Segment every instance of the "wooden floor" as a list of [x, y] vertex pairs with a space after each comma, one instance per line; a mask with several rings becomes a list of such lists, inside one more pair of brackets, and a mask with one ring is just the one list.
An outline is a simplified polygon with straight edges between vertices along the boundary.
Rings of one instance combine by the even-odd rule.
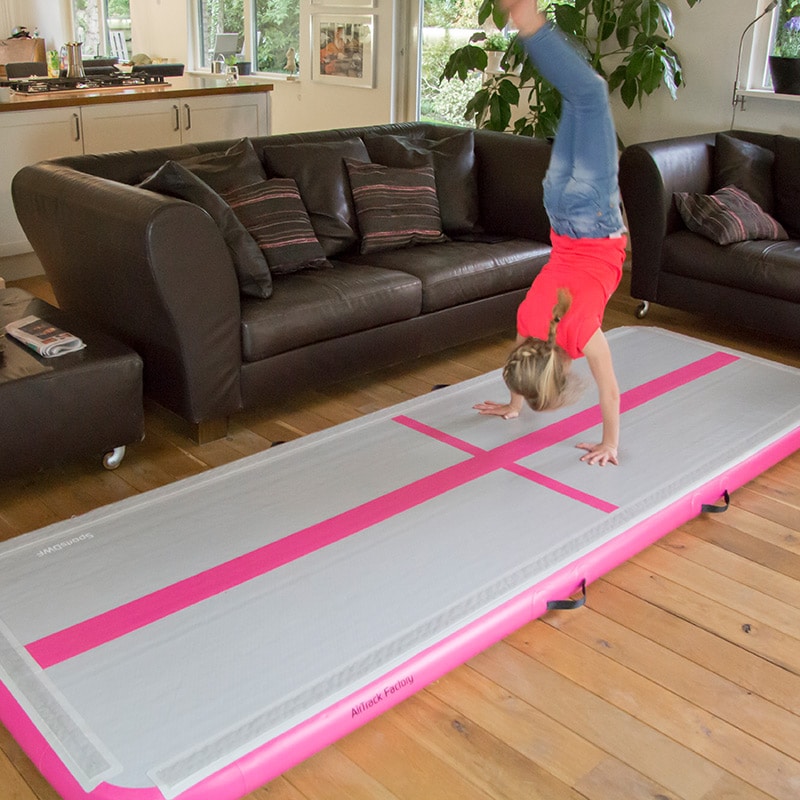
[[[579, 612], [550, 612], [387, 713], [248, 796], [248, 800], [477, 800], [481, 799], [704, 800], [800, 799], [800, 452], [734, 493], [728, 512], [695, 519], [590, 586], [588, 604]], [[0, 486], [0, 537], [7, 538], [262, 450], [274, 440], [288, 440], [429, 391], [434, 384], [461, 381], [500, 366], [512, 338], [496, 338], [298, 398], [294, 405], [238, 415], [226, 440], [195, 446], [165, 414], [148, 407], [145, 441], [130, 448], [119, 470], [108, 472], [89, 460]], [[699, 317], [654, 307], [645, 323], [635, 320], [626, 280], [609, 305], [605, 326], [654, 324], [800, 367], [800, 347], [756, 336]], [[52, 800], [57, 798], [4, 729], [0, 729], [0, 800]], [[19, 283], [47, 298], [48, 286], [34, 279]], [[624, 426], [620, 469], [624, 469]]]

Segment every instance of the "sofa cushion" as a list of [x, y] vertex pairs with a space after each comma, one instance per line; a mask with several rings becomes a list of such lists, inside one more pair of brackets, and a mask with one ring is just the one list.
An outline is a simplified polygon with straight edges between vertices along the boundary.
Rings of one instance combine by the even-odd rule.
[[246, 299], [242, 303], [242, 338], [243, 360], [252, 362], [318, 342], [418, 316], [421, 308], [421, 288], [419, 280], [409, 274], [362, 265], [336, 263], [333, 270], [305, 271], [274, 277], [274, 294], [268, 302]]
[[346, 158], [345, 163], [347, 167], [361, 236], [360, 252], [365, 253], [429, 243], [444, 242], [446, 238], [443, 233], [434, 177], [433, 167], [429, 166], [407, 169], [388, 167], [378, 164], [358, 162]]
[[290, 178], [274, 178], [249, 183], [229, 190], [222, 195], [266, 257], [272, 275], [289, 273], [308, 268], [327, 268], [331, 266], [315, 235], [295, 181]]
[[796, 242], [757, 240], [741, 242], [722, 247], [699, 235], [684, 230], [668, 235], [663, 242], [663, 271], [696, 281], [698, 285], [711, 284], [738, 289], [747, 292], [780, 299], [800, 304], [800, 284]]
[[772, 150], [723, 133], [716, 133], [713, 166], [713, 191], [732, 185], [742, 190], [768, 214], [773, 214], [774, 205], [773, 182], [773, 166], [775, 155]]
[[266, 145], [260, 150], [264, 165], [270, 177], [293, 178], [296, 182], [318, 239], [326, 255], [330, 257], [352, 248], [358, 241], [358, 227], [344, 159], [368, 162], [369, 158], [362, 139], [355, 137], [331, 142], [307, 142], [279, 145]]
[[785, 230], [776, 220], [766, 213], [741, 190], [733, 186], [728, 186], [710, 195], [684, 192], [675, 193], [674, 197], [682, 219], [689, 229], [704, 236], [721, 245], [756, 239], [779, 240], [788, 238]]
[[250, 140], [244, 137], [225, 151], [214, 151], [185, 159], [181, 159], [179, 163], [206, 182], [219, 194], [254, 181], [266, 179], [266, 174]]
[[422, 312], [429, 312], [520, 289], [527, 289], [549, 257], [550, 246], [533, 240], [513, 239], [493, 243], [453, 241], [407, 249], [390, 250], [371, 254], [345, 257], [349, 263], [367, 264], [388, 269], [406, 272], [419, 278], [422, 285]]
[[444, 232], [453, 235], [472, 232], [477, 226], [479, 215], [479, 205], [474, 147], [474, 132], [470, 129], [439, 139], [428, 139], [421, 135], [367, 134], [364, 139], [371, 161], [388, 166], [408, 168], [433, 165]]
[[786, 228], [794, 239], [800, 238], [800, 138], [781, 136], [776, 136], [776, 155], [774, 168], [775, 216]]
[[201, 207], [210, 215], [220, 229], [230, 253], [242, 294], [260, 298], [269, 298], [272, 292], [272, 277], [264, 255], [258, 245], [239, 220], [227, 202], [205, 182], [176, 161], [168, 161], [141, 184], [141, 188], [182, 199]]

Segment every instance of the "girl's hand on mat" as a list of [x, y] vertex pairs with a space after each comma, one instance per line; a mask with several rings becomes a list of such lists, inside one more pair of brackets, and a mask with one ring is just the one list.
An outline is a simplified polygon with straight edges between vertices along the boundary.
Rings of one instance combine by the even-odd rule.
[[519, 416], [519, 409], [510, 403], [503, 404], [492, 401], [485, 401], [472, 407], [483, 415], [489, 415], [500, 416], [504, 419], [512, 419]]
[[617, 448], [609, 445], [603, 444], [580, 443], [575, 446], [588, 452], [582, 456], [580, 460], [591, 465], [596, 464], [603, 466], [609, 463], [618, 465], [618, 459]]

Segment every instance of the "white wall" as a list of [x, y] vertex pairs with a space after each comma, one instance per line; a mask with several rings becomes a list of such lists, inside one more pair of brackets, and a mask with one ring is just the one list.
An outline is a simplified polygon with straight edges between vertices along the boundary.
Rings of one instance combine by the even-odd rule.
[[[71, 14], [69, 0], [10, 0], [10, 13], [14, 13], [16, 21], [12, 25], [23, 25], [33, 32], [38, 26], [40, 34], [45, 39], [46, 49], [59, 49], [63, 44], [71, 39]], [[10, 32], [3, 31], [1, 36], [6, 37]]]
[[[674, 102], [667, 91], [662, 89], [644, 101], [641, 110], [636, 104], [629, 111], [617, 97], [614, 103], [614, 115], [619, 135], [626, 144], [674, 136], [728, 129], [731, 125], [733, 88], [736, 74], [736, 64], [740, 39], [745, 28], [766, 4], [751, 0], [703, 0], [692, 8], [682, 0], [671, 2], [677, 35], [670, 45], [680, 54], [687, 86], [678, 90], [678, 99]], [[800, 135], [800, 102], [771, 97], [765, 98], [747, 98], [744, 111], [736, 110], [735, 128]], [[744, 51], [748, 55], [753, 32], [751, 28], [744, 41]], [[766, 18], [757, 25], [768, 25], [770, 19]]]
[[[394, 91], [393, 80], [393, 61], [394, 17], [392, 0], [375, 0], [375, 8], [345, 9], [341, 16], [370, 14], [375, 17], [374, 42], [375, 62], [373, 88], [344, 86], [310, 80], [310, 57], [301, 58], [301, 74], [296, 81], [276, 80], [271, 103], [273, 133], [314, 130], [385, 123], [393, 118]], [[301, 53], [313, 53], [311, 38], [311, 15], [324, 11], [327, 16], [342, 11], [338, 7], [314, 5], [308, 0], [301, 0]]]
[[[628, 111], [617, 97], [613, 105], [619, 136], [627, 143], [729, 128], [731, 121], [731, 101], [739, 42], [743, 30], [765, 3], [753, 0], [703, 0], [691, 9], [684, 0], [671, 0], [678, 35], [671, 44], [681, 54], [687, 86], [679, 90], [677, 102], [664, 89], [646, 99], [641, 109], [636, 105]], [[272, 100], [273, 129], [275, 133], [385, 122], [393, 118], [396, 71], [393, 67], [395, 29], [393, 0], [377, 0], [375, 9], [345, 9], [357, 13], [372, 13], [376, 16], [377, 58], [375, 89], [367, 89], [335, 86], [312, 81], [305, 74], [295, 83], [277, 81]], [[132, 0], [134, 11], [134, 47], [138, 51], [179, 58], [189, 63], [187, 49], [187, 0]], [[735, 127], [800, 135], [800, 102], [771, 98], [747, 98], [745, 110], [736, 113]], [[53, 14], [53, 0], [12, 0], [25, 18], [18, 21], [32, 29], [38, 26], [49, 47], [57, 47], [69, 38], [68, 14]], [[311, 0], [302, 0], [303, 26], [306, 48], [310, 41], [310, 12], [324, 7], [311, 4]], [[59, 0], [60, 10], [68, 6], [68, 0]], [[747, 51], [751, 38], [749, 33], [744, 45]], [[179, 42], [185, 51], [175, 53]]]
[[152, 58], [166, 59], [187, 64], [189, 48], [187, 13], [187, 0], [130, 0], [132, 50], [130, 54], [145, 53]]

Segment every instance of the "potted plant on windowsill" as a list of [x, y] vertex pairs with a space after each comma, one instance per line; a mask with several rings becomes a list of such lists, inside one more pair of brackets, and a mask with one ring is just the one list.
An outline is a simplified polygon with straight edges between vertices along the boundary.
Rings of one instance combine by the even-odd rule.
[[486, 73], [498, 74], [504, 72], [502, 64], [503, 58], [510, 44], [510, 40], [504, 33], [491, 33], [486, 35], [482, 43], [484, 51], [486, 51], [487, 59]]
[[800, 95], [800, 3], [794, 2], [782, 2], [780, 8], [773, 52], [769, 57], [769, 64], [773, 87], [775, 93]]

